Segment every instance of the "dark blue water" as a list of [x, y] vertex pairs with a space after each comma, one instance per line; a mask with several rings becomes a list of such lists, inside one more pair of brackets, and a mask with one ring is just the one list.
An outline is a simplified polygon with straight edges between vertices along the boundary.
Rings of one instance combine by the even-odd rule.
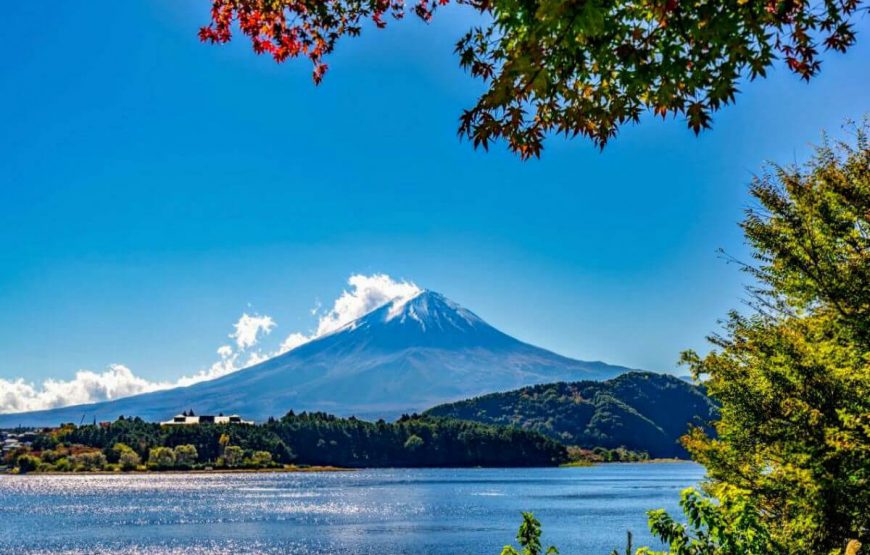
[[652, 508], [676, 509], [680, 490], [700, 481], [704, 470], [691, 463], [613, 464], [587, 468], [371, 470], [343, 473], [279, 474], [196, 474], [0, 476], [0, 554], [61, 553], [89, 554], [128, 553], [184, 554], [219, 553], [407, 555], [498, 554], [504, 544], [513, 542], [522, 509], [533, 511], [543, 524], [545, 543], [557, 545], [563, 554], [604, 555], [624, 544], [625, 531], [631, 528], [639, 542], [649, 542], [645, 511]]

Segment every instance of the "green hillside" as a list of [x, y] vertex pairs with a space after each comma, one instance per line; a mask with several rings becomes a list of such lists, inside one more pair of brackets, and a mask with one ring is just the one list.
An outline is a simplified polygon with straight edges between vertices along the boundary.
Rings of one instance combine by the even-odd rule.
[[493, 424], [513, 426], [542, 433], [565, 444], [586, 448], [605, 447], [609, 449], [623, 447], [636, 451], [644, 451], [653, 457], [688, 457], [678, 441], [691, 424], [705, 425], [715, 417], [716, 407], [699, 387], [674, 376], [647, 372], [631, 372], [607, 381], [562, 382], [528, 387], [508, 392], [490, 394], [468, 400], [436, 406], [425, 414]]

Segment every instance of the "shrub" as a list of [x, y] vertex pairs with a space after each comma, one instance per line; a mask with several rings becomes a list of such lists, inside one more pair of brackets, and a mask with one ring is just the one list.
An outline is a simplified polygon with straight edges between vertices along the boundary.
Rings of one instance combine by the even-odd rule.
[[101, 452], [95, 451], [93, 452], [83, 452], [69, 457], [70, 462], [74, 470], [79, 471], [89, 471], [102, 470], [107, 463], [106, 456]]
[[54, 469], [59, 472], [67, 472], [72, 470], [72, 466], [68, 458], [64, 457], [60, 457], [62, 458], [56, 460], [54, 464]]
[[520, 526], [516, 538], [523, 551], [519, 551], [513, 547], [508, 545], [504, 546], [501, 555], [558, 555], [559, 551], [556, 547], [550, 546], [544, 550], [541, 541], [541, 525], [531, 512], [522, 512], [523, 520]]
[[133, 449], [126, 445], [121, 443], [119, 443], [114, 446], [113, 450], [117, 455], [117, 461], [119, 466], [122, 471], [127, 471], [136, 470], [141, 463], [141, 459], [137, 453]]
[[[649, 511], [649, 526], [652, 533], [669, 546], [669, 555], [712, 555], [777, 554], [782, 552], [773, 540], [759, 517], [759, 509], [745, 493], [732, 488], [721, 492], [718, 501], [702, 495], [691, 487], [682, 492], [680, 504], [688, 521], [688, 525], [675, 520], [663, 510]], [[661, 553], [645, 547], [637, 551], [638, 555], [657, 555]]]
[[258, 467], [263, 468], [267, 468], [272, 466], [273, 462], [271, 453], [264, 451], [258, 451], [253, 454], [251, 461], [252, 465]]
[[19, 473], [24, 474], [35, 471], [38, 467], [40, 463], [40, 459], [31, 455], [26, 455], [26, 454], [18, 457], [16, 464]]
[[244, 452], [240, 446], [228, 445], [224, 451], [224, 462], [226, 466], [232, 468], [240, 466], [242, 464], [244, 456]]
[[150, 450], [148, 461], [148, 466], [150, 469], [163, 470], [170, 469], [175, 467], [175, 453], [173, 449], [166, 447], [157, 447]]
[[188, 444], [184, 445], [179, 445], [174, 448], [175, 464], [177, 467], [189, 469], [195, 465], [198, 459], [198, 453], [196, 447], [193, 445]]

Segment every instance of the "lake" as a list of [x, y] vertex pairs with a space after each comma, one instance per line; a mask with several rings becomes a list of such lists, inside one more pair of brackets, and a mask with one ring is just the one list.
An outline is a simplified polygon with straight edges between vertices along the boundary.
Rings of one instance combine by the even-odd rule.
[[608, 555], [613, 548], [624, 548], [625, 531], [630, 528], [639, 542], [649, 543], [645, 510], [662, 507], [676, 512], [680, 490], [698, 482], [703, 477], [703, 467], [690, 463], [612, 464], [583, 468], [491, 469], [383, 469], [333, 473], [223, 474], [56, 475], [0, 476], [0, 554], [60, 553], [83, 554], [144, 553], [168, 554], [243, 553], [286, 554], [423, 555], [498, 554], [505, 543], [513, 543], [523, 510], [533, 511], [543, 524], [545, 544], [556, 544], [563, 554]]

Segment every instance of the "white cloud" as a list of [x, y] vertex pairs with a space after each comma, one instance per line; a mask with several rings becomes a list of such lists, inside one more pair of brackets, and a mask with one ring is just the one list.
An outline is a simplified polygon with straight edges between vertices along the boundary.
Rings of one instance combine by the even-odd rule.
[[336, 330], [350, 322], [387, 303], [395, 300], [402, 302], [415, 296], [421, 292], [421, 288], [410, 282], [393, 280], [390, 276], [383, 274], [376, 274], [369, 276], [354, 274], [348, 280], [351, 290], [345, 290], [334, 303], [332, 309], [320, 318], [315, 336], [318, 337]]
[[276, 355], [278, 353], [265, 353], [265, 354], [258, 350], [254, 352], [249, 353], [246, 361], [242, 367], [245, 368], [256, 365], [269, 359]]
[[278, 354], [282, 354], [310, 341], [313, 338], [298, 332], [293, 332], [285, 338], [279, 347]]
[[[316, 329], [312, 334], [293, 332], [284, 339], [276, 351], [263, 353], [260, 349], [254, 350], [264, 335], [268, 335], [278, 325], [270, 316], [244, 313], [233, 326], [234, 330], [229, 336], [235, 342], [235, 348], [230, 344], [221, 345], [216, 351], [219, 359], [208, 367], [192, 375], [166, 382], [153, 382], [137, 376], [126, 366], [113, 364], [100, 374], [86, 369], [76, 372], [75, 378], [68, 381], [48, 379], [38, 386], [22, 379], [10, 380], [0, 379], [0, 413], [26, 412], [116, 399], [137, 394], [193, 384], [218, 378], [272, 358], [338, 329], [371, 311], [392, 301], [403, 302], [419, 294], [422, 290], [411, 282], [395, 280], [386, 274], [363, 275], [354, 273], [348, 280], [349, 289], [344, 291], [334, 302], [332, 308], [319, 317]], [[320, 312], [321, 304], [317, 300], [312, 316]]]
[[234, 339], [238, 348], [245, 349], [255, 345], [259, 342], [259, 333], [269, 334], [276, 324], [271, 317], [258, 315], [252, 316], [244, 313], [234, 326], [236, 331], [228, 336]]
[[[269, 333], [276, 324], [269, 316], [250, 316], [244, 313], [234, 325], [235, 332], [230, 335], [240, 347], [237, 351], [230, 345], [222, 345], [216, 351], [220, 359], [207, 368], [189, 376], [183, 376], [174, 381], [161, 381], [153, 382], [137, 376], [128, 367], [113, 363], [103, 374], [87, 370], [77, 371], [74, 379], [68, 381], [48, 379], [38, 386], [20, 379], [8, 380], [0, 379], [0, 414], [40, 410], [116, 399], [142, 393], [182, 386], [186, 386], [220, 377], [265, 360], [271, 356], [258, 352], [246, 353], [247, 348], [256, 344], [261, 333]], [[245, 364], [240, 364], [243, 353], [248, 355]]]
[[81, 370], [77, 372], [74, 379], [68, 381], [48, 379], [39, 387], [20, 379], [10, 381], [0, 379], [0, 413], [29, 411], [54, 408], [68, 405], [83, 404], [115, 399], [171, 387], [173, 383], [163, 382], [152, 382], [134, 375], [130, 369], [120, 364], [112, 364], [105, 372], [97, 373], [87, 370]]
[[133, 395], [183, 386], [187, 386], [200, 382], [214, 379], [234, 372], [240, 369], [266, 360], [269, 356], [258, 352], [249, 353], [245, 365], [238, 364], [242, 353], [233, 351], [231, 347], [224, 345], [217, 350], [220, 359], [209, 367], [190, 376], [184, 376], [175, 381], [151, 381], [137, 376], [126, 366], [119, 364], [110, 365], [106, 371], [99, 373], [88, 370], [81, 370], [76, 373], [74, 379], [68, 381], [49, 379], [44, 381], [38, 386], [20, 378], [12, 381], [0, 379], [0, 414], [50, 409], [71, 405], [85, 404], [116, 399]]
[[213, 363], [209, 368], [202, 370], [191, 376], [184, 376], [178, 379], [172, 387], [179, 386], [188, 386], [197, 383], [217, 378], [239, 370], [238, 362], [241, 352], [234, 351], [230, 345], [223, 345], [216, 350], [221, 360]]
[[318, 300], [316, 300], [314, 305], [309, 311], [312, 316], [316, 316], [322, 307], [322, 303]]
[[[368, 276], [360, 274], [352, 274], [348, 280], [349, 290], [344, 290], [334, 302], [332, 308], [320, 317], [316, 331], [310, 335], [294, 332], [287, 336], [277, 351], [270, 356], [284, 353], [312, 340], [337, 330], [349, 323], [392, 301], [403, 302], [417, 295], [422, 291], [416, 284], [404, 280], [398, 281], [385, 274], [375, 274]], [[310, 314], [315, 315], [321, 308], [319, 300]]]

